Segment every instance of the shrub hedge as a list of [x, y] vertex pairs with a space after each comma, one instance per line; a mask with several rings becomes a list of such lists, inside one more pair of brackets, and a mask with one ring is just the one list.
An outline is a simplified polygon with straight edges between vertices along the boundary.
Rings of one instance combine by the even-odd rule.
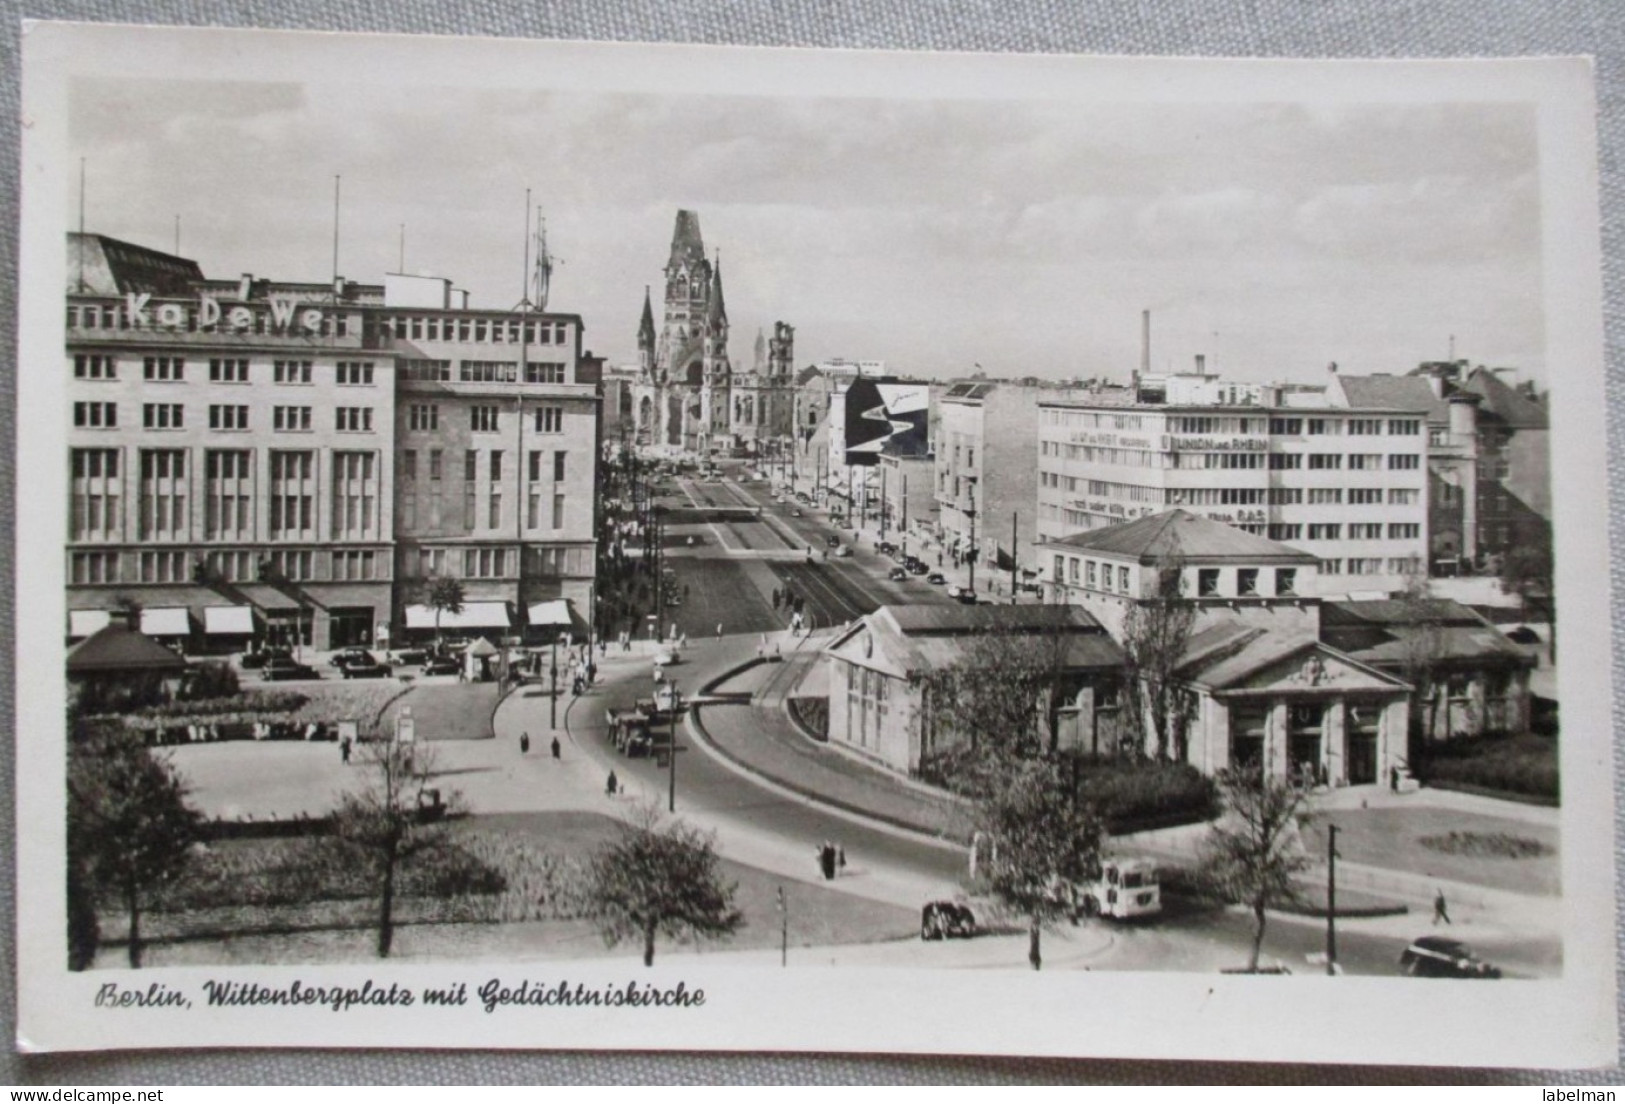
[[1113, 760], [1080, 763], [1081, 794], [1095, 805], [1107, 822], [1108, 830], [1116, 834], [1207, 820], [1218, 814], [1217, 790], [1212, 780], [1188, 764], [1157, 763], [1144, 760]]
[[1417, 777], [1427, 784], [1470, 786], [1482, 791], [1558, 801], [1560, 794], [1556, 739], [1537, 736], [1487, 736], [1452, 740], [1428, 746], [1413, 767]]

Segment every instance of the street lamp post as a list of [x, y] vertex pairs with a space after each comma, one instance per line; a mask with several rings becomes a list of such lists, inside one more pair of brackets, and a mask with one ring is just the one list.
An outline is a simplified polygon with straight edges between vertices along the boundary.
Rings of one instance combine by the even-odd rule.
[[675, 800], [678, 718], [681, 707], [680, 695], [676, 683], [672, 682], [670, 686], [670, 695], [669, 699], [671, 710], [670, 731], [668, 793], [668, 813], [675, 813]]
[[1337, 858], [1336, 839], [1339, 829], [1334, 825], [1328, 825], [1328, 875], [1327, 898], [1326, 968], [1328, 976], [1336, 976], [1337, 972], [1336, 959], [1337, 955], [1335, 921], [1336, 903], [1335, 863]]
[[969, 524], [969, 546], [967, 554], [969, 565], [969, 588], [974, 595], [975, 588], [975, 569], [977, 557], [975, 523], [976, 513], [974, 495], [976, 483], [975, 478], [967, 478], [967, 493], [969, 501], [969, 505], [965, 511]]
[[556, 626], [551, 645], [550, 680], [549, 692], [550, 704], [550, 728], [557, 729], [558, 668], [557, 647], [557, 629]]

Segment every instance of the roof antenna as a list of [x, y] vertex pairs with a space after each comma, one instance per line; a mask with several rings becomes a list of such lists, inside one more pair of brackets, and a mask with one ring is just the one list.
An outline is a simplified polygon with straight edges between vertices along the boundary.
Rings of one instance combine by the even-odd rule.
[[79, 207], [78, 218], [80, 239], [78, 253], [78, 271], [77, 290], [82, 294], [85, 290], [84, 271], [83, 238], [85, 231], [86, 158], [82, 157], [80, 167]]
[[530, 256], [529, 252], [531, 232], [530, 222], [531, 204], [531, 190], [527, 187], [525, 195], [524, 257], [522, 266], [521, 299], [517, 307], [523, 313], [528, 312], [531, 305], [529, 297]]
[[338, 294], [339, 259], [340, 223], [340, 196], [341, 176], [335, 174], [334, 200], [332, 282], [335, 299]]

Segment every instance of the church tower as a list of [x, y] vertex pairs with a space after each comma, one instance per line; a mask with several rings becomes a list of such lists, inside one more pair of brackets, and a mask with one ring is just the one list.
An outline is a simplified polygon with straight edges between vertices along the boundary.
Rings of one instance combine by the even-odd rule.
[[679, 209], [665, 273], [663, 321], [657, 337], [654, 327], [652, 305], [647, 293], [638, 339], [640, 367], [647, 363], [644, 398], [640, 398], [639, 426], [650, 442], [707, 454], [716, 445], [731, 447], [728, 418], [733, 374], [727, 352], [728, 325], [722, 290], [720, 264], [713, 265], [706, 255], [697, 213]]

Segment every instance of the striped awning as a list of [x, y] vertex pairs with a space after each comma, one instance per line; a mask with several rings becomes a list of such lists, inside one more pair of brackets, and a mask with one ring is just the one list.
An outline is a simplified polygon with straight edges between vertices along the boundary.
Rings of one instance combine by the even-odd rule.
[[207, 607], [204, 611], [204, 621], [205, 633], [213, 635], [252, 635], [254, 631], [252, 608], [245, 606], [230, 606], [228, 607]]

